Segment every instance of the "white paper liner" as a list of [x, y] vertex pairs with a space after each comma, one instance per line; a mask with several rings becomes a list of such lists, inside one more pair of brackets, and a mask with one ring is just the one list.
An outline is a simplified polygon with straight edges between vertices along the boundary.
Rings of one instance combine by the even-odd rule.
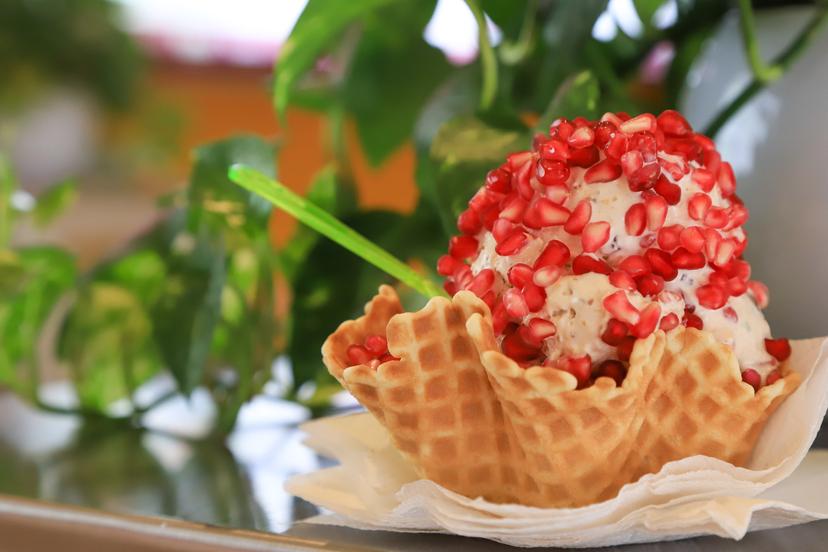
[[368, 413], [321, 419], [304, 425], [310, 447], [341, 462], [339, 466], [292, 478], [285, 484], [288, 491], [335, 513], [315, 518], [313, 522], [367, 529], [412, 532], [442, 532], [484, 538], [516, 546], [585, 547], [668, 540], [708, 534], [739, 539], [748, 531], [775, 528], [828, 518], [828, 497], [815, 490], [828, 488], [828, 452], [813, 451], [794, 477], [779, 485], [802, 463], [828, 409], [828, 338], [794, 341], [790, 366], [802, 375], [800, 387], [787, 398], [767, 423], [746, 469], [710, 457], [694, 456], [666, 464], [658, 473], [646, 475], [636, 482], [624, 486], [615, 498], [601, 503], [570, 509], [537, 508], [511, 504], [497, 504], [456, 494], [428, 480], [419, 480], [412, 466], [395, 450], [385, 429]]

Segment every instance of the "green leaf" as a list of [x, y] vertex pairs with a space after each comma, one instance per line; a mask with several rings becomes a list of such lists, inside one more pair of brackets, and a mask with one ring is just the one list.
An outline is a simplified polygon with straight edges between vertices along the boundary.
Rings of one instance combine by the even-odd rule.
[[302, 76], [312, 68], [318, 58], [333, 48], [335, 43], [349, 25], [382, 6], [390, 3], [392, 0], [364, 0], [356, 2], [342, 2], [338, 0], [310, 0], [295, 25], [289, 37], [282, 46], [276, 65], [273, 92], [274, 104], [280, 116], [284, 117], [293, 89]]
[[62, 330], [58, 349], [61, 357], [70, 367], [81, 407], [96, 411], [103, 411], [116, 400], [131, 396], [137, 388], [160, 370], [161, 365], [152, 337], [152, 323], [139, 298], [125, 288], [106, 283], [94, 283], [82, 290], [65, 321]]
[[449, 73], [451, 68], [442, 52], [427, 44], [423, 38], [423, 30], [433, 12], [436, 1], [406, 0], [367, 15], [363, 32], [343, 84], [343, 99], [345, 107], [355, 120], [361, 144], [368, 160], [373, 165], [379, 165], [412, 135], [418, 115], [435, 89]]
[[44, 226], [50, 223], [63, 213], [67, 208], [73, 204], [77, 197], [77, 186], [76, 182], [69, 180], [54, 186], [38, 197], [35, 208], [32, 214], [35, 223], [40, 226]]
[[562, 117], [570, 119], [580, 116], [590, 119], [598, 118], [599, 114], [599, 105], [600, 91], [598, 81], [590, 71], [583, 71], [567, 79], [558, 90], [534, 129], [539, 132], [548, 132], [550, 124], [555, 120]]

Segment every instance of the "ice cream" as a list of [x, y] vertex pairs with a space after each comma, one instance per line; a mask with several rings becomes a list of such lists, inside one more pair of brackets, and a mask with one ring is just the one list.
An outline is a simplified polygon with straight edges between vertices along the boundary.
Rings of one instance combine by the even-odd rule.
[[666, 111], [658, 116], [607, 113], [598, 121], [560, 119], [551, 126], [549, 134], [536, 137], [531, 151], [512, 154], [501, 167], [493, 169], [458, 220], [459, 235], [450, 239], [449, 254], [440, 259], [437, 270], [447, 278], [445, 288], [451, 295], [463, 289], [476, 293], [492, 310], [494, 329], [503, 352], [523, 365], [543, 364], [573, 373], [583, 388], [602, 375], [623, 381], [633, 343], [657, 330], [669, 331], [680, 325], [708, 330], [721, 342], [732, 347], [740, 363], [744, 380], [756, 388], [779, 379], [778, 365], [789, 353], [786, 340], [773, 340], [760, 309], [767, 304], [767, 288], [750, 279], [750, 265], [741, 258], [748, 240], [742, 227], [749, 213], [735, 193], [736, 183], [731, 166], [720, 158], [711, 139], [696, 133], [678, 112]]

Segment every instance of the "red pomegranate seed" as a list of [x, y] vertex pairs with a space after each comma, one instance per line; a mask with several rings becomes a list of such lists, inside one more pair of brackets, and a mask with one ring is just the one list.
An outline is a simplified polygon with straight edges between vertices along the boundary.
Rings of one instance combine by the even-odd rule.
[[703, 168], [696, 168], [693, 172], [691, 179], [703, 192], [711, 192], [715, 184], [715, 175], [710, 170]]
[[643, 131], [642, 132], [638, 132], [629, 137], [628, 146], [628, 150], [635, 150], [640, 152], [646, 164], [651, 164], [656, 161], [656, 156], [658, 148], [658, 144], [654, 135], [651, 132]]
[[584, 168], [590, 167], [599, 161], [600, 155], [598, 148], [595, 145], [581, 149], [576, 149], [571, 151], [569, 162], [571, 165]]
[[443, 255], [438, 259], [437, 266], [437, 273], [443, 276], [452, 276], [459, 268], [463, 266], [463, 263], [450, 255]]
[[737, 248], [737, 242], [732, 239], [723, 239], [718, 245], [715, 258], [711, 260], [711, 263], [719, 267], [723, 267], [730, 263], [734, 255]]
[[683, 137], [692, 133], [692, 128], [683, 116], [679, 112], [672, 110], [666, 110], [657, 117], [657, 126], [663, 131], [665, 135], [672, 136]]
[[578, 383], [578, 388], [580, 389], [588, 385], [591, 374], [591, 359], [589, 355], [582, 356], [584, 357], [560, 359], [555, 363], [555, 368], [568, 372], [574, 376]]
[[732, 296], [737, 297], [743, 295], [747, 290], [747, 281], [737, 278], [733, 277], [728, 279], [727, 287], [728, 293]]
[[542, 192], [544, 197], [556, 204], [561, 205], [569, 198], [569, 188], [564, 185], [559, 186], [546, 186]]
[[774, 370], [767, 375], [766, 380], [766, 385], [771, 385], [777, 381], [782, 378], [780, 371], [777, 369], [778, 370]]
[[612, 285], [620, 289], [631, 291], [637, 290], [635, 280], [628, 273], [622, 270], [616, 270], [609, 275], [609, 280]]
[[369, 335], [364, 342], [364, 347], [371, 353], [376, 356], [380, 356], [386, 353], [388, 349], [387, 341], [385, 337], [378, 335]]
[[584, 181], [588, 184], [592, 184], [610, 182], [616, 180], [621, 176], [622, 172], [620, 164], [609, 158], [607, 158], [590, 167], [584, 174]]
[[542, 287], [535, 285], [532, 283], [526, 286], [523, 290], [523, 297], [530, 312], [537, 312], [542, 309], [546, 301], [546, 292]]
[[684, 226], [676, 224], [678, 225], [663, 226], [659, 231], [657, 235], [657, 242], [660, 248], [666, 251], [671, 251], [680, 246], [680, 236]]
[[621, 342], [616, 349], [619, 359], [623, 361], [629, 361], [635, 344], [637, 340], [634, 336], [626, 336]]
[[641, 294], [647, 296], [655, 296], [661, 293], [664, 287], [664, 280], [661, 276], [654, 274], [644, 274], [635, 278], [636, 287]]
[[665, 199], [668, 205], [675, 205], [679, 203], [681, 196], [681, 188], [677, 185], [670, 182], [664, 175], [658, 176], [658, 178], [653, 188], [655, 192]]
[[674, 313], [670, 313], [663, 317], [659, 324], [659, 329], [663, 331], [668, 332], [677, 327], [680, 323], [678, 316]]
[[564, 226], [564, 230], [569, 234], [576, 235], [580, 233], [589, 221], [591, 217], [592, 209], [590, 200], [584, 199], [579, 202], [573, 210], [570, 215]]
[[469, 236], [455, 236], [450, 239], [449, 246], [449, 254], [456, 259], [468, 259], [476, 255], [478, 248], [478, 240]]
[[650, 265], [653, 273], [659, 275], [667, 281], [673, 280], [677, 275], [677, 269], [672, 263], [671, 255], [665, 251], [657, 249], [648, 249], [645, 253], [645, 258]]
[[495, 273], [492, 269], [488, 269], [481, 270], [472, 280], [467, 289], [477, 296], [482, 298], [485, 294], [489, 292], [494, 284], [495, 280]]
[[725, 208], [711, 207], [706, 213], [704, 217], [704, 224], [712, 228], [722, 228], [726, 226], [728, 222], [728, 213]]
[[576, 127], [574, 123], [565, 118], [558, 118], [550, 126], [550, 136], [556, 136], [564, 140], [568, 139], [574, 131]]
[[705, 242], [705, 237], [700, 228], [698, 227], [687, 227], [682, 230], [680, 236], [680, 244], [686, 249], [691, 252], [699, 252], [704, 248]]
[[705, 256], [700, 252], [692, 252], [683, 247], [680, 247], [673, 252], [671, 256], [672, 263], [676, 268], [681, 269], [691, 270], [703, 268], [706, 264]]
[[358, 365], [367, 364], [373, 359], [373, 355], [364, 347], [360, 345], [350, 345], [345, 352], [350, 366], [354, 366]]
[[753, 388], [755, 392], [758, 392], [761, 386], [761, 377], [757, 371], [753, 369], [749, 368], [742, 371], [741, 375], [742, 381], [748, 384]]
[[497, 295], [491, 290], [480, 296], [480, 299], [489, 307], [490, 311], [493, 309], [497, 301]]
[[533, 270], [549, 266], [562, 266], [570, 259], [570, 250], [564, 243], [557, 240], [551, 240], [545, 247], [534, 263]]
[[715, 150], [715, 143], [709, 138], [701, 134], [694, 134], [692, 137], [693, 139], [703, 151]]
[[514, 319], [520, 319], [529, 314], [529, 309], [522, 292], [515, 288], [510, 288], [505, 291], [503, 295], [503, 303], [509, 316]]
[[579, 275], [592, 272], [608, 275], [613, 271], [608, 264], [604, 261], [585, 254], [582, 254], [577, 256], [573, 259], [572, 268], [574, 274]]
[[736, 188], [736, 182], [734, 173], [731, 165], [727, 162], [722, 162], [718, 181], [720, 189], [724, 198], [732, 196], [735, 192]]
[[566, 183], [570, 175], [570, 169], [566, 162], [556, 160], [542, 159], [537, 163], [536, 176], [539, 182], [545, 186], [561, 185]]
[[643, 203], [639, 203], [631, 206], [627, 211], [625, 215], [625, 228], [627, 233], [632, 236], [639, 236], [644, 232], [647, 222], [647, 209]]
[[503, 302], [499, 300], [492, 309], [492, 316], [493, 330], [496, 335], [501, 335], [507, 326], [509, 321], [509, 316]]
[[668, 206], [666, 201], [661, 196], [655, 195], [651, 195], [645, 198], [645, 206], [647, 214], [647, 224], [649, 229], [655, 231], [662, 227], [666, 218]]
[[650, 265], [642, 255], [630, 255], [619, 263], [618, 268], [628, 273], [634, 278], [644, 274], [650, 273], [651, 269]]
[[557, 331], [556, 325], [551, 321], [540, 318], [534, 318], [529, 321], [527, 326], [529, 335], [540, 344], [546, 339], [555, 335], [556, 335]]
[[613, 379], [618, 387], [620, 388], [626, 375], [627, 371], [622, 362], [615, 360], [606, 360], [600, 364], [596, 371], [596, 377], [607, 377]]
[[728, 320], [733, 323], [738, 323], [739, 319], [738, 315], [733, 308], [728, 306], [722, 309], [723, 316]]
[[518, 288], [522, 288], [532, 281], [533, 275], [533, 270], [529, 265], [522, 263], [516, 263], [508, 271], [507, 276], [509, 283]]
[[508, 155], [506, 163], [511, 170], [514, 171], [526, 165], [534, 157], [534, 153], [531, 151], [521, 151]]
[[548, 266], [538, 269], [534, 274], [532, 280], [535, 285], [545, 288], [554, 284], [565, 272], [564, 268], [555, 266]]
[[723, 272], [719, 270], [715, 270], [711, 272], [708, 278], [708, 283], [721, 288], [726, 289], [728, 285], [728, 279], [727, 275]]
[[511, 256], [519, 252], [527, 243], [527, 235], [521, 231], [516, 230], [501, 242], [496, 245], [495, 250], [499, 256]]
[[721, 235], [714, 229], [710, 228], [705, 228], [703, 231], [705, 238], [705, 245], [704, 252], [708, 259], [714, 259], [718, 251], [719, 245], [721, 243], [722, 239]]
[[568, 144], [574, 148], [583, 148], [591, 146], [594, 142], [595, 136], [593, 129], [588, 126], [582, 126], [584, 127], [577, 128], [567, 139]]
[[658, 324], [661, 314], [661, 308], [659, 304], [655, 302], [652, 302], [641, 311], [640, 320], [631, 330], [631, 334], [639, 338], [645, 338], [654, 332]]
[[581, 239], [583, 250], [590, 253], [597, 251], [609, 240], [610, 232], [610, 223], [603, 221], [588, 223], [584, 228], [581, 235]]
[[511, 333], [506, 334], [501, 344], [501, 348], [504, 354], [518, 362], [530, 362], [536, 359], [540, 356], [540, 350], [525, 341], [521, 336], [519, 332], [516, 331]]
[[735, 259], [728, 263], [724, 268], [728, 276], [740, 279], [746, 281], [750, 278], [751, 272], [750, 264], [743, 260], [739, 259]]
[[500, 213], [500, 218], [516, 223], [521, 222], [528, 203], [521, 197], [516, 195], [506, 201]]
[[791, 354], [791, 347], [788, 339], [782, 338], [777, 339], [765, 339], [765, 345], [766, 351], [780, 362], [787, 360]]
[[486, 209], [481, 213], [480, 218], [483, 227], [490, 231], [492, 230], [495, 223], [498, 219], [499, 215], [499, 210], [495, 205]]
[[604, 152], [608, 160], [610, 159], [617, 162], [620, 158], [628, 149], [628, 140], [626, 135], [622, 133], [617, 133], [610, 139], [604, 147]]
[[554, 138], [544, 142], [539, 148], [538, 152], [542, 160], [552, 160], [566, 162], [569, 158], [569, 148], [566, 142]]
[[767, 307], [769, 300], [769, 292], [766, 285], [756, 280], [750, 280], [747, 284], [748, 289], [757, 305], [761, 310]]
[[532, 183], [532, 170], [534, 163], [530, 161], [525, 162], [513, 175], [513, 185], [517, 190], [520, 196], [527, 201], [531, 200], [535, 193]]
[[603, 123], [612, 123], [613, 128], [617, 128], [624, 120], [629, 120], [629, 115], [622, 119], [619, 115], [611, 112], [607, 112], [602, 115], [600, 122]]
[[516, 225], [512, 222], [502, 218], [498, 218], [495, 222], [492, 228], [492, 234], [497, 243], [501, 243], [515, 231]]
[[469, 266], [462, 264], [458, 269], [452, 276], [459, 289], [466, 289], [470, 285], [473, 278], [472, 272]]
[[646, 165], [627, 178], [628, 179], [629, 189], [634, 192], [647, 190], [653, 187], [656, 183], [661, 171], [660, 166], [654, 162]]
[[628, 329], [626, 324], [615, 318], [609, 319], [605, 328], [601, 336], [603, 342], [611, 346], [618, 346], [628, 334]]
[[477, 212], [471, 209], [468, 209], [459, 215], [457, 223], [458, 230], [466, 235], [474, 235], [481, 231], [482, 225], [480, 218]]
[[509, 192], [511, 189], [511, 182], [512, 176], [509, 170], [504, 167], [499, 167], [488, 172], [486, 178], [486, 187], [491, 191], [504, 194]]
[[391, 354], [386, 352], [379, 357], [379, 361], [381, 364], [384, 363], [392, 361], [396, 361], [400, 360], [399, 358], [392, 355]]
[[703, 322], [699, 316], [686, 310], [682, 324], [689, 328], [694, 328], [698, 330], [703, 330], [704, 326]]
[[652, 114], [644, 113], [620, 124], [619, 128], [623, 133], [632, 134], [638, 132], [650, 132], [656, 129], [656, 119]]
[[711, 206], [712, 202], [709, 196], [703, 193], [697, 193], [693, 195], [688, 203], [688, 213], [691, 218], [695, 220], [703, 220]]
[[715, 181], [718, 179], [721, 165], [721, 155], [714, 149], [710, 149], [703, 152], [703, 165], [713, 176]]
[[640, 151], [632, 150], [621, 156], [620, 161], [623, 172], [628, 178], [644, 166], [644, 160]]
[[571, 214], [569, 210], [562, 206], [544, 197], [539, 197], [533, 204], [529, 206], [524, 216], [524, 224], [529, 228], [537, 229], [565, 224], [568, 220]]
[[444, 289], [449, 296], [452, 296], [457, 293], [459, 289], [456, 283], [452, 279], [447, 279], [443, 284]]
[[638, 323], [640, 317], [640, 313], [629, 301], [626, 292], [622, 291], [617, 291], [604, 298], [603, 303], [604, 308], [614, 317], [630, 325], [634, 325]]
[[[690, 166], [681, 158], [675, 158], [675, 160], [670, 160], [662, 158], [659, 158], [658, 162], [663, 170], [675, 181], [682, 179], [687, 174], [690, 172]], [[672, 194], [676, 193], [673, 189]], [[671, 184], [669, 180], [666, 183]], [[666, 195], [664, 199], [668, 199]]]
[[738, 204], [733, 204], [728, 210], [728, 221], [723, 230], [728, 231], [743, 225], [749, 219], [749, 212], [745, 206]]
[[707, 284], [699, 287], [696, 291], [696, 295], [699, 302], [703, 307], [714, 310], [722, 308], [727, 303], [728, 295], [726, 291], [720, 287], [711, 284]]

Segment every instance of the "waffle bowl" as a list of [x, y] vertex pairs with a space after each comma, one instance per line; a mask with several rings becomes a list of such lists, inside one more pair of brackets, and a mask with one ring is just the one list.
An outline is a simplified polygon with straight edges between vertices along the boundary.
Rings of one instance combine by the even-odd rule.
[[[659, 470], [668, 462], [696, 455], [713, 457], [740, 467], [746, 463], [769, 416], [799, 384], [799, 375], [783, 366], [783, 378], [757, 391], [742, 381], [736, 356], [707, 332], [683, 328], [655, 333], [635, 344], [628, 374], [620, 388], [610, 378], [599, 378], [593, 386], [578, 390], [575, 378], [567, 372], [539, 366], [523, 368], [498, 351], [487, 306], [469, 292], [459, 292], [453, 299], [435, 298], [417, 313], [404, 313], [394, 290], [384, 285], [359, 319], [343, 323], [323, 344], [323, 359], [330, 372], [387, 429], [394, 444], [421, 477], [466, 497], [547, 508], [578, 507], [611, 499], [626, 484]], [[347, 366], [346, 347], [374, 333], [386, 334], [390, 352], [401, 360], [383, 363], [375, 369], [365, 365]]]

